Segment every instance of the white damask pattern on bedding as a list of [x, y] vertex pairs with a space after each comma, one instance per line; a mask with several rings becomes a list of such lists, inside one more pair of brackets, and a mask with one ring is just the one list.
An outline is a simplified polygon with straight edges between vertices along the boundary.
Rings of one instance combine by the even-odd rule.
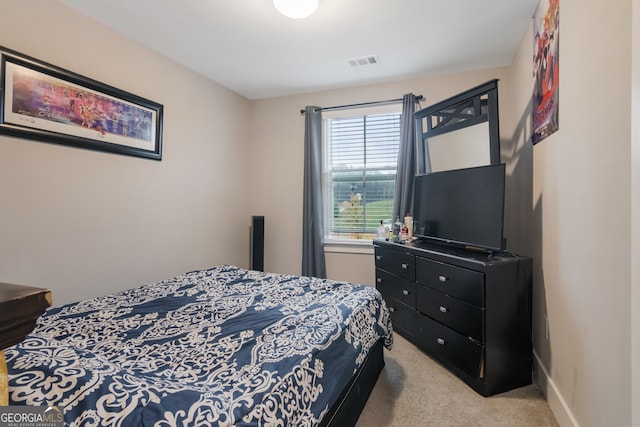
[[145, 425], [166, 426], [189, 425], [318, 425], [336, 398], [363, 362], [372, 346], [381, 338], [388, 348], [393, 344], [389, 312], [378, 291], [371, 287], [315, 278], [265, 273], [225, 265], [194, 272], [120, 293], [51, 309], [40, 320], [33, 333], [23, 342], [5, 351], [9, 368], [10, 404], [55, 405], [62, 407], [67, 425]]

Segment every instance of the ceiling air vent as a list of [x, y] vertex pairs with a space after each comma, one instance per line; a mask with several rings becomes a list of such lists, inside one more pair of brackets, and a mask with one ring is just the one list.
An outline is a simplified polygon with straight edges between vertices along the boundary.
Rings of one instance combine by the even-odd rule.
[[351, 67], [357, 67], [369, 65], [374, 65], [378, 63], [379, 63], [379, 58], [375, 55], [368, 55], [370, 56], [366, 56], [349, 59], [348, 62]]

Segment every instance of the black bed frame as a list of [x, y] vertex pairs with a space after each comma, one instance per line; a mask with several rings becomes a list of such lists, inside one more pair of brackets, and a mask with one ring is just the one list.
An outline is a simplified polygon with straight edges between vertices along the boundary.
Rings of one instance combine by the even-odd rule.
[[335, 404], [330, 408], [329, 413], [325, 416], [320, 424], [321, 427], [329, 426], [333, 427], [354, 426], [356, 423], [385, 364], [383, 354], [383, 344], [381, 338], [373, 347], [367, 356], [363, 364], [351, 380], [343, 390]]

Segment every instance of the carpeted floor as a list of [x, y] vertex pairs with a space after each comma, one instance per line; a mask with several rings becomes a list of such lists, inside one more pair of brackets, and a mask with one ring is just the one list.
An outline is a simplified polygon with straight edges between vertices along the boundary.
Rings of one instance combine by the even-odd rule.
[[472, 426], [501, 427], [554, 427], [558, 425], [543, 395], [535, 384], [486, 398], [478, 394], [459, 379], [419, 350], [401, 336], [395, 333], [393, 349], [389, 351], [385, 349], [384, 354], [386, 364], [357, 423], [357, 427], [385, 426]]

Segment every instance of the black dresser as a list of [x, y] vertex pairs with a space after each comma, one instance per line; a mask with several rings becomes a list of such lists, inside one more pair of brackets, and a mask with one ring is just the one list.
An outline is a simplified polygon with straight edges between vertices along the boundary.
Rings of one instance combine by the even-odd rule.
[[383, 295], [390, 309], [394, 330], [409, 340], [460, 378], [481, 395], [487, 396], [530, 384], [532, 375], [531, 300], [531, 258], [505, 253], [491, 254], [417, 240], [403, 244], [380, 240], [374, 240], [377, 287]]

